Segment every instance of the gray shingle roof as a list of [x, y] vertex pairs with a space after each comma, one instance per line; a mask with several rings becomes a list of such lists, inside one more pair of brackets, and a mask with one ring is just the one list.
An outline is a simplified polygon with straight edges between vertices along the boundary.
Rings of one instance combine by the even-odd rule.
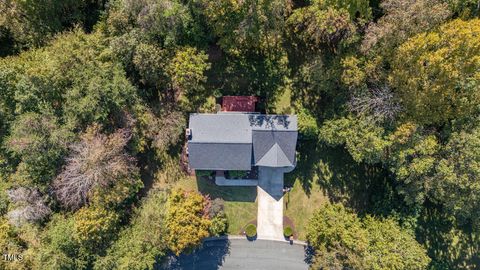
[[259, 166], [276, 167], [284, 167], [291, 166], [293, 165], [286, 156], [282, 149], [280, 147], [276, 142], [268, 151], [255, 165]]
[[251, 144], [245, 143], [246, 144], [232, 143], [189, 143], [188, 146], [190, 167], [197, 169], [214, 170], [251, 170], [251, 163], [252, 149]]
[[192, 137], [191, 142], [205, 142], [226, 143], [230, 142], [237, 143], [251, 143], [251, 127], [247, 117], [243, 114], [223, 113], [221, 114], [190, 114], [189, 127], [192, 132]]
[[253, 148], [254, 158], [253, 163], [258, 166], [283, 167], [281, 166], [275, 166], [276, 162], [274, 159], [267, 160], [263, 159], [262, 164], [260, 161], [272, 148], [276, 143], [291, 164], [282, 166], [295, 166], [295, 152], [297, 137], [297, 132], [285, 131], [286, 130], [281, 131], [255, 130], [254, 129], [252, 139], [253, 137]]
[[297, 116], [266, 115], [247, 113], [235, 113], [230, 112], [214, 114], [190, 114], [189, 126], [192, 135], [188, 143], [190, 167], [195, 169], [238, 170], [249, 170], [252, 165], [276, 167], [295, 166], [295, 151], [297, 136]]

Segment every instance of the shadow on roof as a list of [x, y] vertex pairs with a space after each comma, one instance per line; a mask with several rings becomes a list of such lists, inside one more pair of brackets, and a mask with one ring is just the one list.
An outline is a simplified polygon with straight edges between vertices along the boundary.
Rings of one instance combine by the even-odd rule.
[[277, 126], [282, 126], [286, 129], [288, 129], [290, 123], [289, 118], [287, 115], [259, 115], [251, 114], [247, 117], [249, 118], [250, 126], [256, 126], [260, 127], [265, 125], [266, 128], [273, 128], [273, 129]]

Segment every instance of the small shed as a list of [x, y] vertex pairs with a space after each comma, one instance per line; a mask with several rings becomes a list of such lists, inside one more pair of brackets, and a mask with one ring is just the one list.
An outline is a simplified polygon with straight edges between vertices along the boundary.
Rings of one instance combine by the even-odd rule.
[[222, 99], [222, 111], [227, 112], [231, 111], [240, 112], [255, 112], [256, 110], [256, 104], [258, 101], [258, 97], [254, 96], [224, 96]]

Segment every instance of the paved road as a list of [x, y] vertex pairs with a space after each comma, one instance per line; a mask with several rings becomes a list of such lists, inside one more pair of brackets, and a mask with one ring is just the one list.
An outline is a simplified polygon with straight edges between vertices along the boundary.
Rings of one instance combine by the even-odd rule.
[[169, 262], [161, 269], [178, 270], [238, 270], [242, 269], [255, 270], [297, 270], [308, 269], [308, 265], [305, 261], [306, 257], [305, 247], [301, 245], [291, 245], [287, 242], [271, 241], [263, 240], [249, 241], [245, 239], [234, 239], [230, 240], [217, 240], [205, 242], [204, 247], [190, 255], [183, 255], [178, 258], [174, 257], [170, 258]]
[[277, 168], [259, 167], [259, 176], [258, 174], [259, 183], [257, 190], [258, 209], [257, 218], [257, 234], [259, 239], [284, 240], [283, 231], [283, 182], [284, 172], [282, 168]]

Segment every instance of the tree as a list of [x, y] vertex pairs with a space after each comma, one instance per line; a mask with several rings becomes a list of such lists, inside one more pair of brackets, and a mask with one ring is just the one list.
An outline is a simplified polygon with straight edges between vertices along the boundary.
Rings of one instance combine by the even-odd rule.
[[454, 15], [464, 19], [472, 19], [470, 18], [478, 17], [480, 10], [480, 6], [478, 0], [449, 0], [445, 1], [447, 2], [451, 10], [453, 11]]
[[381, 87], [372, 87], [367, 93], [363, 93], [359, 95], [354, 95], [350, 101], [348, 105], [351, 112], [361, 116], [368, 117], [370, 116], [376, 122], [388, 121], [392, 122], [402, 110], [401, 106], [395, 98], [393, 91], [387, 86]]
[[210, 68], [210, 64], [207, 61], [208, 57], [204, 52], [200, 52], [194, 48], [188, 47], [181, 50], [177, 50], [175, 55], [166, 68], [166, 73], [168, 74], [171, 81], [171, 87], [176, 98], [177, 99], [184, 99], [183, 102], [187, 104], [191, 104], [197, 109], [206, 99], [205, 89], [203, 84], [206, 82], [206, 76], [203, 74]]
[[477, 127], [472, 130], [464, 131], [460, 131], [452, 133], [447, 144], [441, 151], [443, 156], [438, 162], [436, 169], [436, 173], [432, 182], [436, 190], [434, 198], [443, 203], [449, 212], [453, 214], [461, 224], [472, 224], [480, 229], [480, 128]]
[[368, 236], [357, 216], [340, 204], [325, 204], [317, 211], [313, 215], [310, 219], [307, 228], [307, 239], [309, 243], [316, 251], [316, 260], [315, 265], [320, 269], [323, 267], [341, 269], [348, 267], [355, 269], [360, 268], [364, 268], [364, 263], [362, 257], [366, 253], [368, 246]]
[[38, 250], [35, 251], [34, 258], [33, 267], [39, 269], [53, 270], [60, 269], [85, 269], [87, 263], [87, 259], [80, 249], [79, 243], [74, 237], [74, 224], [75, 222], [72, 216], [65, 216], [61, 214], [54, 214], [42, 233], [41, 238], [41, 244]]
[[43, 115], [35, 113], [26, 113], [17, 117], [11, 128], [11, 133], [6, 142], [6, 146], [20, 161], [14, 177], [16, 183], [25, 185], [36, 184], [43, 188], [55, 176], [57, 168], [66, 152], [67, 145], [73, 135], [63, 127], [59, 125], [56, 117], [49, 115]]
[[166, 204], [168, 195], [165, 191], [154, 190], [150, 191], [147, 197], [143, 199], [141, 207], [137, 209], [129, 226], [124, 229], [119, 235], [117, 240], [109, 247], [106, 255], [98, 259], [95, 263], [94, 269], [103, 270], [123, 269], [127, 270], [136, 270], [153, 269], [155, 264], [159, 261], [166, 255], [168, 248], [165, 240], [167, 236], [166, 219]]
[[314, 266], [320, 269], [409, 269], [426, 269], [430, 261], [424, 248], [417, 242], [411, 234], [401, 229], [395, 221], [388, 219], [378, 219], [368, 215], [362, 219], [341, 204], [324, 204], [311, 218], [307, 228], [307, 238], [309, 242], [316, 250]]
[[320, 129], [319, 135], [321, 140], [325, 141], [328, 145], [340, 145], [344, 144], [354, 160], [358, 162], [377, 163], [383, 161], [386, 153], [386, 149], [390, 143], [384, 136], [385, 132], [383, 128], [377, 125], [371, 120], [367, 118], [361, 118], [350, 117], [346, 118], [342, 118], [326, 121]]
[[73, 237], [80, 245], [88, 250], [91, 255], [95, 252], [99, 253], [103, 251], [111, 241], [117, 230], [119, 215], [114, 212], [106, 209], [95, 207], [83, 207], [75, 213], [73, 217], [74, 221], [73, 228]]
[[18, 227], [22, 225], [27, 222], [40, 222], [44, 220], [47, 216], [51, 214], [51, 209], [47, 206], [45, 202], [46, 200], [38, 190], [39, 189], [33, 189], [21, 187], [15, 189], [11, 189], [7, 192], [10, 199], [15, 206], [15, 209], [9, 212], [8, 215], [10, 223]]
[[[1, 71], [0, 76], [0, 81], [2, 104], [7, 104], [7, 113], [14, 109], [15, 115], [31, 112], [54, 115], [70, 130], [79, 131], [94, 123], [102, 124], [107, 127], [119, 125], [113, 121], [124, 111], [133, 112], [133, 107], [140, 105], [136, 89], [127, 79], [122, 66], [113, 56], [107, 39], [98, 32], [88, 35], [76, 28], [74, 31], [60, 35], [47, 47], [40, 49], [34, 49], [23, 53], [16, 57], [10, 57], [0, 60]], [[11, 117], [7, 114], [7, 120]]]
[[298, 113], [298, 128], [299, 132], [304, 138], [311, 139], [316, 138], [318, 134], [319, 129], [315, 118], [307, 109], [303, 108], [301, 108]]
[[126, 153], [124, 149], [131, 137], [130, 131], [125, 129], [121, 129], [110, 135], [101, 134], [99, 126], [93, 126], [88, 128], [86, 133], [81, 136], [81, 141], [74, 143], [70, 146], [71, 155], [66, 159], [66, 164], [62, 171], [53, 182], [54, 193], [63, 206], [73, 209], [78, 209], [92, 199], [104, 205], [116, 205], [140, 189], [141, 183], [139, 179], [138, 169], [135, 164], [135, 159]]
[[140, 44], [136, 46], [132, 61], [135, 68], [138, 72], [140, 76], [140, 82], [148, 87], [154, 87], [158, 89], [165, 88], [167, 83], [167, 74], [165, 74], [165, 70], [168, 62], [168, 56], [166, 52], [157, 46], [144, 43], [140, 43]]
[[378, 219], [371, 216], [368, 216], [362, 220], [363, 225], [369, 236], [370, 243], [368, 249], [367, 269], [426, 269], [431, 260], [427, 255], [425, 249], [415, 240], [414, 236], [400, 227], [397, 222], [391, 219]]
[[349, 45], [354, 41], [354, 37], [356, 33], [356, 24], [363, 25], [371, 16], [371, 11], [367, 1], [349, 1], [327, 0], [315, 0], [308, 6], [296, 9], [288, 19], [287, 23], [292, 29], [294, 34], [307, 45], [310, 49], [321, 49], [322, 46], [336, 52], [340, 45]]
[[206, 201], [204, 197], [197, 193], [188, 193], [182, 190], [173, 190], [169, 196], [167, 204], [168, 210], [166, 218], [166, 226], [168, 230], [168, 234], [166, 238], [170, 250], [177, 255], [185, 251], [187, 252], [198, 246], [203, 238], [209, 236], [209, 230], [210, 222], [205, 211]]
[[177, 45], [184, 45], [189, 41], [198, 39], [202, 34], [199, 28], [195, 25], [191, 15], [187, 6], [180, 1], [172, 0], [143, 0], [139, 1], [117, 0], [110, 3], [111, 6], [106, 23], [106, 30], [110, 36], [121, 36], [133, 31], [138, 30], [143, 40], [154, 42], [158, 44], [161, 48], [174, 47]]
[[[19, 238], [18, 234], [15, 229], [15, 227], [10, 224], [7, 220], [0, 216], [0, 250], [5, 254], [14, 254], [24, 256], [25, 248], [25, 243]], [[22, 269], [28, 269], [24, 263], [17, 261], [12, 262], [4, 260], [0, 260], [0, 269], [13, 270]]]
[[344, 9], [337, 10], [337, 9], [328, 7], [325, 10], [319, 9], [319, 6], [315, 4], [311, 6], [295, 10], [288, 20], [288, 24], [293, 28], [293, 32], [311, 49], [320, 49], [324, 45], [332, 51], [336, 51], [338, 46], [342, 43], [347, 44], [351, 42], [356, 30], [355, 26], [351, 20], [348, 11]]
[[452, 119], [461, 119], [477, 111], [477, 107], [480, 103], [479, 81], [480, 71], [480, 61], [477, 57], [480, 53], [480, 19], [474, 19], [466, 22], [458, 19], [444, 25], [437, 30], [417, 35], [400, 46], [393, 63], [391, 77], [391, 84], [395, 92], [400, 98], [408, 118], [417, 123], [441, 125]]
[[373, 22], [369, 24], [362, 42], [361, 50], [366, 53], [370, 52], [375, 53], [387, 54], [397, 47], [411, 37], [422, 32], [428, 31], [444, 22], [450, 15], [450, 11], [447, 4], [443, 1], [437, 0], [383, 0], [380, 5], [385, 14], [375, 23]]
[[0, 36], [5, 35], [11, 35], [10, 39], [15, 50], [44, 45], [54, 34], [65, 30], [71, 28], [76, 24], [83, 24], [86, 30], [90, 30], [99, 17], [101, 8], [103, 9], [104, 2], [100, 1], [89, 1], [85, 0], [79, 1], [61, 1], [55, 0], [51, 1], [41, 0], [31, 0], [27, 1], [11, 0], [0, 1], [0, 28], [6, 29], [0, 32]]
[[388, 139], [391, 141], [390, 155], [388, 159], [390, 169], [395, 175], [400, 184], [397, 189], [404, 197], [406, 202], [411, 205], [414, 204], [422, 204], [426, 198], [431, 198], [432, 187], [435, 180], [433, 176], [437, 159], [438, 152], [441, 146], [435, 134], [427, 131], [415, 124], [411, 123], [405, 123], [398, 126]]
[[219, 39], [218, 43], [223, 50], [233, 55], [237, 55], [249, 50], [266, 53], [277, 50], [280, 44], [286, 16], [291, 8], [291, 3], [285, 0], [275, 1], [265, 0], [257, 1], [249, 0], [240, 2], [224, 0], [218, 1], [202, 1], [203, 11], [214, 33]]

